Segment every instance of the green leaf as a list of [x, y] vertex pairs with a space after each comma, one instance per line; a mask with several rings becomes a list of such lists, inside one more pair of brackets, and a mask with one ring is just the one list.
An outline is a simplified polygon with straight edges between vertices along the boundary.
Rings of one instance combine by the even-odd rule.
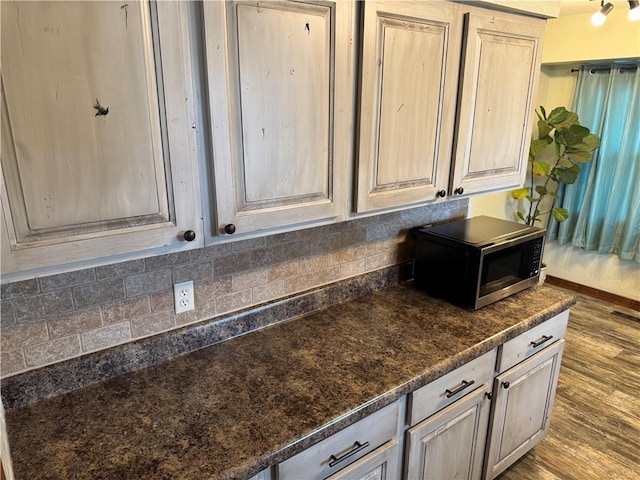
[[554, 142], [555, 150], [556, 154], [557, 155], [555, 156], [559, 158], [561, 155], [562, 148], [559, 142]]
[[551, 212], [556, 221], [561, 222], [565, 221], [569, 216], [569, 212], [566, 209], [558, 207], [553, 207], [555, 208], [552, 208]]
[[551, 168], [549, 164], [545, 162], [539, 161], [535, 161], [532, 166], [532, 174], [538, 176], [545, 176], [550, 172]]
[[556, 169], [556, 173], [558, 180], [566, 184], [573, 184], [576, 180], [577, 176], [581, 169], [575, 165], [569, 168], [560, 168]]
[[567, 146], [567, 142], [566, 138], [567, 132], [566, 130], [556, 130], [554, 137], [554, 141], [557, 147], [559, 145]]
[[582, 138], [581, 142], [572, 146], [572, 148], [579, 150], [590, 152], [594, 151], [596, 149], [600, 146], [600, 139], [597, 135], [593, 134], [589, 134]]
[[580, 163], [585, 163], [591, 160], [592, 156], [592, 152], [570, 149], [565, 150], [565, 155], [575, 162]]
[[567, 146], [572, 147], [578, 145], [582, 143], [584, 138], [590, 134], [590, 130], [587, 128], [580, 125], [572, 125], [564, 134], [564, 138]]
[[546, 111], [544, 107], [542, 106], [539, 107], [541, 112], [542, 112], [543, 117], [546, 119], [547, 117]]
[[530, 155], [536, 157], [545, 150], [548, 145], [553, 141], [551, 137], [547, 136], [546, 137], [539, 139], [531, 141], [530, 148]]
[[541, 119], [538, 122], [538, 139], [542, 139], [549, 136], [549, 134], [553, 129], [553, 127], [548, 124], [545, 120]]
[[561, 123], [567, 118], [569, 112], [567, 111], [565, 107], [557, 107], [552, 110], [550, 114], [546, 118], [548, 124], [555, 125]]
[[537, 185], [535, 188], [536, 192], [541, 196], [543, 196], [549, 193], [545, 186], [543, 185]]
[[555, 123], [556, 130], [557, 129], [565, 130], [579, 123], [579, 119], [577, 114], [573, 112], [567, 111], [567, 115], [562, 121]]
[[519, 211], [517, 212], [516, 213], [516, 214], [522, 221], [526, 223], [526, 221], [523, 214], [521, 214], [523, 213]]
[[569, 132], [573, 135], [577, 137], [583, 138], [591, 134], [589, 128], [579, 124], [574, 124], [569, 128]]
[[566, 157], [562, 157], [558, 162], [558, 168], [570, 168], [574, 166], [574, 162], [570, 159]]
[[521, 188], [515, 189], [511, 191], [511, 197], [517, 200], [520, 200], [526, 198], [529, 193], [529, 188], [527, 187], [523, 187]]

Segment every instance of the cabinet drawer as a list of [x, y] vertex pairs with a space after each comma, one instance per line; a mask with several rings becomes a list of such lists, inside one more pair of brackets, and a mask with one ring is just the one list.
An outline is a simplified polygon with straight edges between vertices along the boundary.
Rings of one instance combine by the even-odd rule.
[[372, 414], [293, 457], [285, 461], [278, 466], [278, 480], [321, 479], [329, 476], [371, 452], [381, 445], [395, 437], [397, 433], [400, 404], [396, 402]]
[[524, 333], [508, 341], [501, 346], [499, 350], [496, 371], [503, 372], [541, 350], [564, 337], [567, 327], [569, 313], [569, 309]]
[[494, 349], [417, 390], [410, 395], [409, 420], [410, 425], [416, 424], [484, 384], [492, 379], [496, 358], [496, 353]]
[[399, 467], [398, 459], [399, 455], [398, 439], [394, 439], [381, 447], [328, 478], [326, 480], [389, 480], [397, 478]]

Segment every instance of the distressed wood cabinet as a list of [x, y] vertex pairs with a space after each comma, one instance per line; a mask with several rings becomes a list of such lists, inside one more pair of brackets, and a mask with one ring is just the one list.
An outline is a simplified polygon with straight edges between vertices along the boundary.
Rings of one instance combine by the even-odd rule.
[[[499, 374], [494, 381], [494, 391], [488, 444], [485, 457], [484, 478], [489, 480], [494, 478], [507, 468], [544, 438], [548, 432], [554, 402], [564, 343], [563, 336], [567, 326], [568, 312], [564, 312], [532, 330], [506, 343], [502, 348], [502, 353], [498, 365]], [[519, 351], [523, 355], [513, 355]]]
[[357, 178], [357, 211], [365, 211], [433, 200], [437, 192], [447, 188], [454, 127], [459, 61], [462, 37], [462, 18], [458, 10], [438, 2], [386, 2], [366, 1], [364, 7], [361, 100], [359, 123], [359, 144]]
[[527, 166], [534, 98], [536, 94], [542, 53], [542, 39], [544, 32], [544, 21], [537, 19], [521, 20], [514, 16], [503, 17], [496, 14], [472, 12], [465, 13], [465, 44], [463, 56], [457, 118], [457, 128], [450, 189], [451, 194], [466, 194], [516, 186], [523, 183]]
[[347, 167], [351, 154], [353, 82], [353, 44], [355, 3], [351, 2], [271, 2], [238, 1], [234, 2], [204, 2], [204, 13], [209, 109], [211, 117], [214, 184], [217, 222], [213, 235], [247, 232], [339, 216], [347, 212]]
[[412, 480], [447, 479], [480, 479], [489, 412], [488, 388], [480, 388], [412, 428], [408, 432], [408, 460], [406, 478]]
[[379, 2], [365, 2], [364, 12], [362, 70], [359, 126], [356, 211], [365, 211], [431, 201], [447, 195], [460, 195], [515, 186], [523, 182], [526, 169], [533, 99], [537, 86], [544, 21], [452, 3], [434, 2]]
[[[495, 478], [546, 436], [550, 423], [569, 314], [566, 310], [409, 394], [402, 399], [364, 418], [277, 466], [277, 478], [282, 480], [303, 478], [316, 479], [389, 479], [488, 480]], [[406, 409], [406, 415], [402, 415], [398, 426], [399, 413]]]
[[[179, 2], [14, 2], [1, 5], [2, 31], [2, 273], [6, 274], [159, 247], [188, 248], [202, 243], [202, 229], [194, 136], [192, 132], [193, 110], [187, 7]], [[196, 241], [185, 242], [184, 231], [193, 230]]]
[[413, 426], [407, 430], [406, 460], [403, 478], [429, 480], [480, 479], [490, 410], [490, 394], [496, 359], [496, 351], [492, 350], [414, 392], [410, 395], [409, 422]]
[[360, 420], [278, 465], [277, 478], [281, 480], [297, 480], [301, 479], [312, 480], [329, 479], [336, 480], [377, 479], [381, 480], [396, 478], [398, 469], [398, 446], [397, 435], [399, 427], [400, 409], [400, 402], [395, 402]]
[[392, 480], [396, 478], [396, 473], [398, 468], [399, 450], [398, 441], [394, 439], [376, 450], [331, 476], [326, 480]]

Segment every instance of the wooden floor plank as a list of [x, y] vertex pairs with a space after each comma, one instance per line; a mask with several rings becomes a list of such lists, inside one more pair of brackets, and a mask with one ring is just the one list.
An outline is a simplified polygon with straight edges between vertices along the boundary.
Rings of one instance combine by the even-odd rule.
[[578, 302], [571, 312], [550, 431], [547, 437], [520, 460], [499, 476], [499, 480], [610, 480], [640, 480], [640, 323], [637, 312], [577, 293]]

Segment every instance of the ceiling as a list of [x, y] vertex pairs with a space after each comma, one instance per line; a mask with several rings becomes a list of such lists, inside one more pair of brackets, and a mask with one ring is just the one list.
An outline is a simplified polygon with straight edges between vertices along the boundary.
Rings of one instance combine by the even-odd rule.
[[[600, 4], [600, 0], [560, 0], [560, 16], [589, 13], [595, 13], [599, 8]], [[629, 5], [627, 0], [605, 0], [605, 3], [608, 2], [613, 4], [615, 9], [623, 8], [627, 10]]]

